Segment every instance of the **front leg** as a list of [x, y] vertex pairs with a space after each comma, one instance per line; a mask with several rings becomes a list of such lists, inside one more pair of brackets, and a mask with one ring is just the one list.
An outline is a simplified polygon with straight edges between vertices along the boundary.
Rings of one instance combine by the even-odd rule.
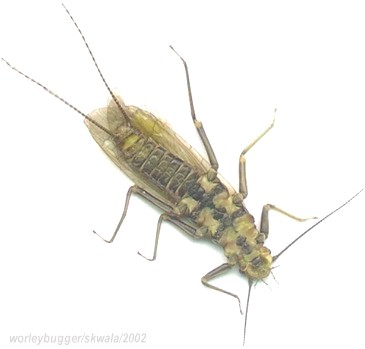
[[289, 213], [286, 211], [271, 204], [267, 204], [263, 206], [261, 217], [260, 232], [264, 234], [265, 234], [266, 238], [268, 237], [269, 231], [269, 211], [272, 210], [276, 211], [286, 216], [299, 222], [303, 222], [312, 219], [317, 219], [317, 217], [301, 218]]

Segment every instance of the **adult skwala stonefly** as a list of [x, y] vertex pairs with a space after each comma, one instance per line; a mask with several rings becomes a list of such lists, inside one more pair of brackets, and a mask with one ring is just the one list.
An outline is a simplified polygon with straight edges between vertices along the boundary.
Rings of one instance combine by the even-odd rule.
[[243, 329], [243, 344], [245, 341], [248, 309], [252, 284], [266, 278], [270, 275], [274, 263], [285, 251], [317, 225], [340, 209], [359, 194], [363, 189], [337, 208], [318, 221], [293, 241], [277, 255], [272, 256], [271, 251], [264, 245], [269, 233], [269, 211], [274, 210], [298, 221], [304, 221], [309, 218], [300, 218], [271, 204], [265, 205], [262, 210], [260, 226], [256, 227], [253, 217], [242, 202], [248, 195], [246, 176], [246, 153], [274, 126], [274, 122], [243, 150], [239, 159], [239, 188], [238, 192], [219, 175], [217, 160], [202, 123], [196, 118], [193, 101], [187, 64], [183, 58], [171, 47], [184, 64], [192, 119], [207, 154], [208, 160], [199, 154], [164, 122], [149, 112], [134, 106], [125, 105], [122, 99], [111, 91], [81, 31], [68, 10], [64, 7], [80, 34], [100, 75], [111, 97], [107, 106], [86, 114], [40, 83], [22, 72], [3, 59], [12, 69], [38, 85], [83, 116], [86, 124], [92, 136], [106, 154], [135, 184], [128, 190], [123, 213], [111, 238], [103, 241], [110, 243], [114, 240], [127, 213], [129, 202], [132, 194], [138, 194], [162, 211], [157, 226], [153, 255], [149, 260], [156, 259], [159, 238], [162, 222], [167, 221], [175, 225], [188, 235], [197, 239], [207, 239], [221, 246], [226, 257], [227, 261], [209, 272], [201, 278], [202, 283], [207, 287], [226, 294], [237, 299], [242, 314], [240, 299], [236, 294], [211, 284], [213, 279], [234, 267], [248, 280], [248, 291]]

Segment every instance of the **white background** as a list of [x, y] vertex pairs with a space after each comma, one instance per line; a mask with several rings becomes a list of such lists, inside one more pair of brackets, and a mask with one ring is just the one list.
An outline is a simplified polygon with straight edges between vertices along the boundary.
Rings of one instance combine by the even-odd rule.
[[[238, 158], [241, 150], [271, 123], [273, 112], [277, 107], [276, 126], [247, 156], [249, 194], [246, 205], [259, 221], [262, 204], [270, 202], [301, 216], [322, 216], [345, 201], [364, 186], [365, 48], [365, 11], [362, 1], [317, 1], [100, 1], [96, 2], [66, 1], [67, 6], [82, 29], [111, 87], [117, 89], [127, 103], [147, 108], [167, 121], [190, 143], [203, 151], [190, 119], [183, 65], [167, 46], [173, 44], [189, 63], [196, 110], [205, 127], [220, 163], [220, 173], [238, 188]], [[79, 115], [10, 69], [3, 62], [0, 66], [1, 152], [0, 223], [0, 307], [1, 347], [9, 342], [9, 335], [61, 335], [147, 333], [147, 343], [133, 346], [142, 348], [189, 347], [242, 348], [243, 321], [235, 300], [203, 287], [199, 278], [225, 260], [221, 251], [209, 243], [193, 242], [172, 226], [163, 226], [157, 260], [151, 264], [136, 254], [138, 250], [151, 255], [158, 212], [139, 199], [132, 199], [127, 219], [113, 244], [107, 245], [91, 233], [94, 228], [106, 237], [110, 236], [120, 216], [126, 192], [131, 183], [104, 155], [93, 141]], [[363, 347], [364, 281], [364, 196], [364, 192], [346, 207], [310, 233], [279, 259], [274, 274], [277, 282], [271, 277], [253, 289], [247, 331], [246, 348]], [[58, 1], [2, 2], [0, 6], [0, 54], [18, 68], [40, 81], [85, 112], [104, 106], [108, 95], [76, 30]], [[295, 223], [273, 212], [268, 247], [276, 253], [312, 223]], [[245, 303], [247, 283], [241, 276], [233, 272], [215, 283], [238, 294]], [[97, 347], [113, 348], [111, 344]]]

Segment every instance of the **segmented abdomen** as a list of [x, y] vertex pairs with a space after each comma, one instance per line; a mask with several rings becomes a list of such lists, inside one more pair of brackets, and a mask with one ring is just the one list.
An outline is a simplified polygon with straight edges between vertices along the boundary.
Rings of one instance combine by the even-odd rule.
[[147, 139], [140, 135], [134, 133], [127, 138], [123, 145], [123, 153], [126, 160], [133, 168], [154, 184], [163, 190], [168, 192], [181, 199], [196, 182], [200, 175], [188, 164], [158, 144], [151, 138]]
[[122, 146], [124, 159], [147, 180], [177, 198], [176, 213], [193, 221], [201, 231], [198, 233], [216, 241], [224, 247], [228, 246], [229, 251], [225, 254], [239, 254], [250, 255], [253, 250], [262, 246], [265, 236], [257, 231], [253, 218], [248, 212], [244, 205], [240, 194], [230, 192], [217, 176], [216, 171], [212, 169], [204, 173], [199, 173], [189, 164], [167, 150], [152, 139], [145, 137], [134, 130], [124, 139]]

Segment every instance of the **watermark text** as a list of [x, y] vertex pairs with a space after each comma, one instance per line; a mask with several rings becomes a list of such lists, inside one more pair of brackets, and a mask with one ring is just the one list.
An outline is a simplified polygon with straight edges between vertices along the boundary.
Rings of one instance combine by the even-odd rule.
[[146, 337], [146, 333], [140, 332], [128, 332], [116, 334], [114, 333], [108, 334], [84, 333], [80, 335], [58, 335], [45, 333], [40, 335], [31, 333], [26, 335], [10, 335], [9, 338], [11, 344], [34, 344], [38, 345], [49, 344], [63, 345], [78, 344], [109, 344], [132, 343], [146, 343], [147, 339]]

